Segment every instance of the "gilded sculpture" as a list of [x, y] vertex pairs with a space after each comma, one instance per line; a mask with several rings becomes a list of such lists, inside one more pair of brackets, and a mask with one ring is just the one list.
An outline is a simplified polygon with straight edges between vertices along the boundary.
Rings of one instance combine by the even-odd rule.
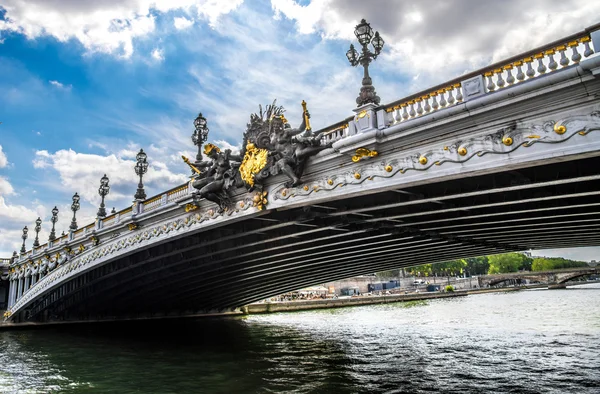
[[272, 105], [266, 105], [265, 110], [259, 105], [259, 113], [252, 114], [243, 137], [242, 151], [240, 155], [233, 155], [230, 149], [223, 151], [212, 143], [206, 144], [203, 152], [209, 160], [192, 163], [186, 156], [182, 158], [196, 174], [191, 185], [197, 190], [194, 194], [194, 205], [198, 206], [198, 199], [203, 198], [218, 204], [221, 212], [229, 209], [232, 205], [230, 193], [234, 188], [245, 186], [249, 192], [256, 190], [262, 196], [257, 204], [261, 209], [267, 204], [266, 195], [263, 191], [263, 182], [271, 176], [282, 174], [289, 178], [285, 184], [289, 187], [300, 184], [305, 164], [309, 157], [331, 146], [331, 144], [321, 144], [321, 133], [314, 134], [310, 127], [310, 115], [303, 100], [303, 119], [299, 128], [292, 128], [283, 114], [285, 110], [274, 101]]

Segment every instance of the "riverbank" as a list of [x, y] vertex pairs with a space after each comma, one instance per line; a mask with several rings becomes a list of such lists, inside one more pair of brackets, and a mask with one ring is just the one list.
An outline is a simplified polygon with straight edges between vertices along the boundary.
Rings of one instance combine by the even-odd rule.
[[299, 311], [334, 308], [401, 302], [460, 297], [477, 294], [490, 293], [511, 292], [535, 288], [546, 287], [548, 285], [532, 285], [528, 286], [499, 288], [482, 288], [465, 290], [461, 290], [453, 292], [432, 292], [401, 294], [363, 296], [332, 299], [322, 299], [291, 301], [285, 301], [263, 302], [251, 304], [241, 308], [243, 314], [258, 314]]
[[466, 291], [458, 291], [456, 292], [442, 293], [438, 292], [432, 293], [420, 293], [365, 296], [331, 299], [321, 299], [294, 301], [285, 301], [265, 302], [250, 304], [242, 308], [242, 311], [247, 314], [258, 314], [297, 311], [319, 309], [336, 308], [354, 306], [377, 304], [401, 302], [434, 299], [460, 297], [469, 295]]

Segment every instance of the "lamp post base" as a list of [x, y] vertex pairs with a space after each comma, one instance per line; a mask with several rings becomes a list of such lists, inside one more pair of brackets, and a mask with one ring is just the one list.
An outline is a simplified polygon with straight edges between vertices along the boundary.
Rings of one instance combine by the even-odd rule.
[[376, 94], [374, 86], [370, 85], [362, 85], [359, 95], [356, 100], [357, 106], [361, 106], [367, 104], [372, 103], [379, 106], [380, 101], [380, 97]]
[[138, 188], [134, 197], [137, 200], [145, 200], [146, 198], [146, 194], [143, 188]]

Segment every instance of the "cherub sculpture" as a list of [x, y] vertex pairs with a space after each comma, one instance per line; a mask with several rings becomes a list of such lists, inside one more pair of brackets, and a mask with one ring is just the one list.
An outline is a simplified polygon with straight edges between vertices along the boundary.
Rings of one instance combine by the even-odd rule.
[[[310, 115], [306, 109], [306, 103], [303, 101], [304, 116], [300, 127], [296, 129], [291, 127], [283, 115], [284, 109], [274, 103], [268, 106], [265, 112], [259, 107], [261, 113], [251, 115], [251, 120], [244, 135], [244, 141], [243, 145], [245, 156], [251, 157], [247, 152], [253, 157], [258, 155], [257, 151], [268, 151], [268, 159], [261, 161], [261, 171], [255, 171], [251, 186], [254, 187], [254, 182], [264, 180], [267, 176], [282, 173], [286, 175], [290, 180], [285, 184], [290, 187], [300, 184], [305, 164], [308, 158], [324, 149], [329, 148], [331, 144], [321, 145], [320, 134], [313, 134], [309, 124]], [[243, 175], [244, 180], [249, 187], [248, 177]], [[251, 165], [250, 160], [245, 160], [242, 166], [246, 168], [246, 161]], [[248, 173], [242, 167], [242, 174]], [[254, 162], [253, 167], [257, 167]]]
[[[240, 156], [231, 154], [231, 150], [228, 149], [223, 152], [215, 145], [210, 143], [204, 146], [204, 154], [211, 160], [204, 163], [207, 168], [205, 177], [198, 178], [192, 182], [192, 186], [199, 191], [195, 194], [195, 198], [204, 198], [217, 204], [221, 210], [225, 210], [229, 208], [230, 202], [228, 191], [231, 187], [238, 187], [243, 185], [239, 176], [238, 170], [241, 160]], [[193, 167], [185, 157], [184, 160], [195, 170], [195, 164]]]

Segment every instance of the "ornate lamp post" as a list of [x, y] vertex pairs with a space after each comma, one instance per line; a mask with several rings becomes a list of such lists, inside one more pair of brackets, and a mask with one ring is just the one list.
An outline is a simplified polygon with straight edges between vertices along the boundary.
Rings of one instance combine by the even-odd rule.
[[207, 126], [207, 121], [200, 112], [198, 116], [194, 121], [195, 129], [191, 137], [193, 142], [198, 148], [198, 152], [196, 156], [196, 162], [201, 162], [203, 158], [202, 155], [202, 145], [206, 142], [208, 135], [209, 130]]
[[142, 183], [143, 175], [147, 172], [148, 166], [147, 160], [147, 156], [141, 148], [140, 151], [136, 156], [137, 162], [135, 166], [135, 170], [136, 174], [140, 177], [140, 182], [139, 180], [138, 188], [134, 197], [137, 200], [145, 200], [146, 196], [143, 186], [143, 181]]
[[105, 173], [104, 175], [101, 179], [101, 184], [98, 190], [99, 194], [102, 198], [100, 206], [97, 215], [100, 219], [106, 217], [106, 212], [104, 200], [106, 195], [108, 194], [110, 189], [109, 182], [109, 178], [108, 178]]
[[23, 241], [22, 246], [20, 252], [22, 253], [26, 253], [25, 242], [27, 238], [28, 230], [27, 226], [26, 225], [23, 229], [23, 232], [22, 237]]
[[71, 209], [73, 212], [73, 217], [69, 228], [74, 231], [77, 230], [78, 227], [76, 219], [76, 213], [80, 208], [80, 202], [79, 204], [80, 199], [79, 194], [75, 193], [72, 198], [73, 204], [72, 202]]
[[[369, 63], [377, 58], [384, 46], [384, 42], [377, 31], [373, 37], [373, 30], [370, 25], [364, 18], [360, 22], [355, 28], [354, 33], [363, 49], [359, 55], [352, 43], [346, 54], [349, 61], [352, 66], [362, 65], [364, 69], [364, 73], [360, 93], [356, 100], [358, 107], [370, 103], [379, 104], [380, 99], [376, 94], [374, 86], [368, 72]], [[371, 52], [368, 46], [370, 42], [375, 52]]]
[[52, 223], [52, 227], [51, 232], [49, 237], [49, 241], [53, 241], [56, 239], [55, 232], [55, 225], [58, 219], [58, 216], [57, 216], [59, 212], [58, 208], [55, 206], [52, 211], [52, 215], [51, 219], [50, 219]]
[[36, 219], [36, 224], [34, 229], [36, 233], [36, 236], [33, 245], [34, 248], [36, 248], [40, 246], [39, 239], [39, 233], [41, 229], [41, 225], [42, 221], [40, 217], [38, 217], [37, 221]]

